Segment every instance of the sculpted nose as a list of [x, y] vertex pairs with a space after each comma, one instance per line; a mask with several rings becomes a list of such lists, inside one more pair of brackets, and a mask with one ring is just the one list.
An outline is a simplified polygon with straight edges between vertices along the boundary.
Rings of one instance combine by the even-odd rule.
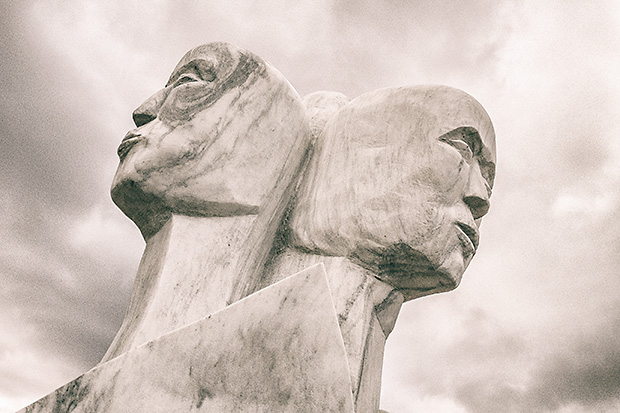
[[134, 111], [132, 115], [135, 125], [139, 127], [150, 122], [156, 118], [158, 114], [160, 108], [168, 94], [168, 89], [162, 89], [153, 95], [144, 102], [136, 109]]
[[483, 177], [477, 162], [474, 162], [470, 173], [469, 180], [463, 199], [472, 212], [473, 218], [476, 219], [482, 218], [488, 212], [490, 205], [489, 196], [490, 196], [487, 182]]

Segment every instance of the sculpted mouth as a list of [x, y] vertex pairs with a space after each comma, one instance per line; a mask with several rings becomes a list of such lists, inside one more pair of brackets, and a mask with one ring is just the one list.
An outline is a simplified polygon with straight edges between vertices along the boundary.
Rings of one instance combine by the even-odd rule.
[[466, 250], [464, 252], [473, 255], [476, 251], [478, 247], [479, 243], [479, 237], [477, 229], [474, 228], [466, 224], [459, 222], [456, 223], [457, 231], [457, 235], [461, 241]]
[[133, 146], [145, 137], [139, 133], [134, 131], [129, 131], [123, 139], [117, 150], [117, 153], [121, 161], [125, 158]]

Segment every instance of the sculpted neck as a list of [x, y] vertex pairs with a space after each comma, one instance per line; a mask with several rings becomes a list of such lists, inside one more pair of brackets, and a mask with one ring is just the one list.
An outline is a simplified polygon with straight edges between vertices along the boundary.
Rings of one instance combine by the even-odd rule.
[[192, 217], [175, 214], [160, 230], [147, 241], [134, 284], [131, 300], [122, 325], [102, 362], [109, 360], [137, 346], [182, 326], [198, 320], [238, 300], [239, 285], [246, 278], [252, 278], [250, 272], [262, 267], [269, 249], [257, 247], [257, 240], [265, 236], [265, 227], [259, 224], [257, 215], [225, 217]]
[[292, 249], [288, 249], [276, 257], [268, 266], [264, 278], [265, 282], [272, 283], [303, 269], [320, 262], [324, 264], [347, 355], [354, 399], [357, 412], [377, 412], [379, 408], [383, 355], [386, 340], [393, 328], [403, 301], [403, 295], [384, 282], [377, 280], [373, 274], [343, 257], [331, 257], [305, 253]]

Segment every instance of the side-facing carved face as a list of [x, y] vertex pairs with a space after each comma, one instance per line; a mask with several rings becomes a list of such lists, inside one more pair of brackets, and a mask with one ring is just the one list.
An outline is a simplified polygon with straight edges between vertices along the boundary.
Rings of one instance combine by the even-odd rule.
[[251, 53], [224, 43], [212, 43], [193, 48], [181, 59], [166, 85], [134, 111], [133, 117], [137, 128], [128, 132], [118, 148], [120, 161], [111, 190], [113, 201], [139, 226], [145, 238], [153, 234], [172, 213], [207, 216], [225, 216], [256, 213], [263, 202], [271, 193], [290, 151], [309, 141], [308, 127], [300, 98], [283, 76], [269, 64]]
[[292, 218], [293, 243], [298, 247], [325, 255], [346, 256], [374, 273], [376, 277], [402, 291], [407, 299], [453, 289], [458, 285], [478, 246], [480, 220], [488, 211], [495, 170], [495, 138], [491, 121], [481, 105], [470, 96], [459, 90], [441, 86], [384, 89], [368, 93], [350, 102], [327, 124], [318, 144], [317, 155], [313, 162]]

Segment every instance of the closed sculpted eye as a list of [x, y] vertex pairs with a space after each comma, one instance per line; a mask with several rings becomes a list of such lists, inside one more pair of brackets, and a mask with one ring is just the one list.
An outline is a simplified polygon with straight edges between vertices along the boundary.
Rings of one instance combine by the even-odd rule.
[[473, 159], [473, 154], [472, 150], [468, 144], [462, 140], [458, 139], [454, 140], [448, 140], [444, 142], [452, 146], [459, 151], [461, 155], [465, 160], [466, 162], [470, 163]]
[[483, 179], [487, 195], [487, 199], [491, 197], [492, 188], [495, 175], [495, 164], [488, 157], [489, 151], [482, 140], [477, 130], [470, 126], [463, 126], [452, 130], [439, 137], [438, 142], [448, 145], [459, 153], [464, 161], [472, 167], [478, 167], [477, 171]]
[[180, 85], [192, 82], [197, 82], [203, 79], [200, 78], [200, 77], [195, 74], [191, 73], [187, 73], [180, 75], [178, 79], [174, 82], [174, 87], [180, 86]]
[[449, 145], [458, 151], [466, 162], [469, 164], [480, 151], [480, 146], [478, 142], [479, 138], [476, 130], [470, 127], [462, 127], [453, 130], [439, 137], [439, 141]]
[[186, 84], [198, 82], [206, 82], [208, 83], [214, 81], [216, 77], [213, 66], [203, 60], [199, 59], [184, 65], [173, 75], [167, 84], [167, 86], [171, 86], [174, 88]]

